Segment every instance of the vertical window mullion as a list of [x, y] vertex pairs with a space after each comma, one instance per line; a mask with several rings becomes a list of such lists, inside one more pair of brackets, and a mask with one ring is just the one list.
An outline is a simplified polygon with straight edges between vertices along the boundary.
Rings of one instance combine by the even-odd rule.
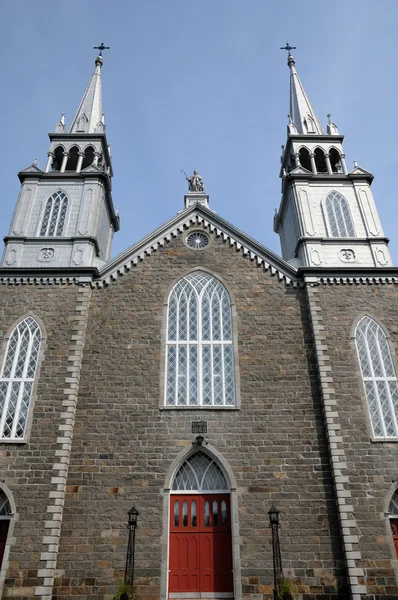
[[210, 373], [211, 381], [211, 406], [214, 406], [215, 402], [214, 401], [214, 362], [213, 339], [213, 324], [212, 301], [212, 296], [208, 293], [209, 299], [209, 316], [210, 350], [210, 369], [211, 375]]
[[222, 385], [222, 389], [223, 405], [226, 406], [225, 382], [224, 354], [224, 331], [223, 314], [222, 310], [224, 291], [223, 289], [219, 295], [219, 300], [220, 322], [220, 331], [221, 353], [221, 367]]
[[187, 405], [190, 405], [190, 336], [190, 328], [191, 330], [190, 323], [190, 295], [186, 294], [186, 298], [187, 306], [186, 310], [187, 326], [186, 330], [187, 340], [186, 368], [186, 389]]
[[198, 345], [198, 351], [197, 355], [198, 359], [198, 388], [199, 402], [199, 406], [203, 406], [203, 375], [202, 371], [203, 359], [202, 354], [203, 350], [202, 327], [202, 310], [203, 294], [203, 290], [199, 295], [195, 288], [195, 292], [198, 305], [198, 329], [197, 333]]
[[180, 295], [178, 295], [176, 299], [176, 363], [175, 378], [176, 382], [175, 389], [175, 405], [178, 406], [179, 371], [179, 352], [180, 346], [179, 341], [179, 307]]

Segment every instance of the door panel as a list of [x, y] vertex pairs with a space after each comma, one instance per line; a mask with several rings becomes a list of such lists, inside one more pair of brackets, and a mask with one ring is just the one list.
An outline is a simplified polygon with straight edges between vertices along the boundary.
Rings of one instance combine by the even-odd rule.
[[201, 495], [170, 495], [170, 528], [169, 589], [170, 593], [202, 592], [206, 593], [219, 592], [233, 592], [231, 527], [230, 508], [230, 498], [228, 494], [203, 494]]

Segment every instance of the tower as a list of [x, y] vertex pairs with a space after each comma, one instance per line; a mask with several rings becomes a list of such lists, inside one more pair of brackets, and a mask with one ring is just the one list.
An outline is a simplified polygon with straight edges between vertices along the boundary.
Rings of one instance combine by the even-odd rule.
[[294, 58], [290, 53], [291, 47], [287, 45], [290, 74], [290, 109], [287, 140], [281, 159], [282, 197], [280, 206], [274, 220], [274, 230], [280, 235], [283, 258], [295, 266], [324, 267], [380, 267], [392, 265], [386, 238], [383, 231], [371, 190], [373, 175], [356, 164], [352, 171], [348, 173], [343, 150], [344, 135], [339, 134], [337, 127], [329, 117], [326, 134], [323, 130], [296, 71]]
[[102, 109], [101, 70], [103, 60], [101, 51], [95, 62], [95, 69], [68, 132], [66, 131], [64, 113], [56, 126], [55, 132], [49, 134], [50, 146], [46, 167], [43, 172], [35, 163], [18, 174], [22, 185], [5, 245], [1, 267], [41, 268], [90, 267], [100, 266], [109, 258], [114, 230], [119, 230], [119, 217], [113, 206], [111, 191], [111, 179], [113, 175], [110, 152], [105, 133], [104, 115]]

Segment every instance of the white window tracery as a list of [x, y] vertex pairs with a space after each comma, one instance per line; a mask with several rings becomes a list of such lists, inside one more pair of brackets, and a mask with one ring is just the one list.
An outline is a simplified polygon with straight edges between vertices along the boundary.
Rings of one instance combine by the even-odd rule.
[[398, 514], [398, 492], [396, 491], [395, 491], [390, 501], [389, 506], [388, 512], [390, 513], [390, 516], [397, 516]]
[[33, 318], [29, 316], [19, 323], [13, 330], [8, 342], [0, 377], [0, 439], [23, 439], [25, 432], [35, 374], [41, 342], [41, 333], [39, 325]]
[[359, 322], [356, 329], [356, 343], [368, 405], [374, 436], [383, 438], [390, 437], [394, 438], [398, 437], [398, 382], [389, 344], [385, 333], [378, 323], [366, 314]]
[[227, 290], [216, 278], [202, 271], [195, 271], [182, 279], [175, 285], [169, 297], [167, 321], [165, 403], [169, 406], [235, 406], [235, 388], [231, 302]]
[[215, 461], [202, 451], [198, 451], [187, 459], [180, 467], [173, 481], [173, 491], [198, 491], [196, 492], [209, 491], [228, 490], [229, 486], [222, 471]]
[[325, 202], [327, 215], [330, 228], [331, 237], [355, 237], [355, 232], [348, 203], [345, 197], [337, 191], [333, 191], [328, 194]]
[[8, 516], [12, 514], [11, 505], [7, 496], [3, 489], [0, 489], [0, 517], [4, 517]]
[[62, 190], [59, 190], [53, 193], [47, 200], [45, 209], [42, 220], [40, 231], [40, 237], [57, 237], [62, 236], [68, 205], [68, 199], [66, 195]]

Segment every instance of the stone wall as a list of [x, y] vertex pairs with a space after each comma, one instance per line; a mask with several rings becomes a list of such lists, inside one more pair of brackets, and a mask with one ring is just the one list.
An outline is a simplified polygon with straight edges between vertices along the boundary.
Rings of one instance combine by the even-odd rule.
[[398, 337], [398, 299], [397, 286], [393, 284], [380, 285], [364, 283], [351, 285], [320, 285], [317, 289], [318, 302], [324, 322], [324, 332], [335, 390], [335, 398], [338, 406], [342, 440], [347, 462], [346, 474], [349, 479], [348, 486], [358, 531], [358, 543], [352, 548], [360, 553], [359, 565], [365, 574], [361, 579], [373, 597], [398, 595], [396, 575], [398, 565], [389, 526], [387, 510], [389, 502], [398, 482], [398, 446], [395, 442], [372, 441], [372, 432], [354, 338], [355, 325], [364, 314], [371, 316], [388, 332], [393, 356], [396, 364], [396, 353]]
[[[58, 600], [71, 596], [98, 600], [115, 591], [117, 583], [123, 580], [127, 541], [126, 514], [134, 503], [140, 513], [136, 553], [136, 598], [151, 600], [159, 598], [162, 574], [166, 572], [167, 555], [161, 542], [165, 526], [163, 512], [165, 478], [174, 459], [192, 443], [191, 421], [204, 419], [209, 423], [205, 440], [222, 455], [236, 477], [240, 538], [242, 597], [252, 600], [271, 597], [273, 588], [271, 540], [267, 512], [273, 503], [281, 510], [281, 540], [283, 564], [286, 574], [295, 578], [299, 591], [305, 598], [342, 596], [345, 582], [341, 547], [318, 384], [305, 291], [288, 287], [214, 235], [207, 250], [199, 251], [188, 249], [180, 236], [104, 289], [95, 289], [92, 294], [64, 514], [55, 593]], [[163, 361], [162, 336], [167, 295], [175, 281], [195, 268], [207, 269], [221, 278], [231, 294], [236, 315], [235, 324], [238, 342], [238, 369], [240, 377], [240, 406], [239, 410], [217, 409], [163, 409], [161, 396]], [[238, 585], [236, 598], [241, 597]]]
[[[59, 285], [1, 285], [0, 290], [0, 340], [5, 340], [17, 322], [27, 315], [35, 316], [42, 328], [44, 337], [39, 364], [38, 382], [32, 398], [34, 404], [24, 443], [0, 442], [0, 480], [12, 494], [16, 511], [7, 572], [2, 597], [34, 597], [35, 587], [43, 584], [43, 577], [37, 577], [46, 563], [41, 560], [44, 549], [43, 538], [50, 533], [45, 523], [52, 517], [47, 511], [50, 493], [57, 487], [52, 483], [54, 463], [60, 461], [56, 457], [57, 441], [61, 419], [63, 395], [69, 367], [68, 357], [79, 286], [72, 284]], [[1, 361], [3, 361], [6, 343], [1, 344]]]

